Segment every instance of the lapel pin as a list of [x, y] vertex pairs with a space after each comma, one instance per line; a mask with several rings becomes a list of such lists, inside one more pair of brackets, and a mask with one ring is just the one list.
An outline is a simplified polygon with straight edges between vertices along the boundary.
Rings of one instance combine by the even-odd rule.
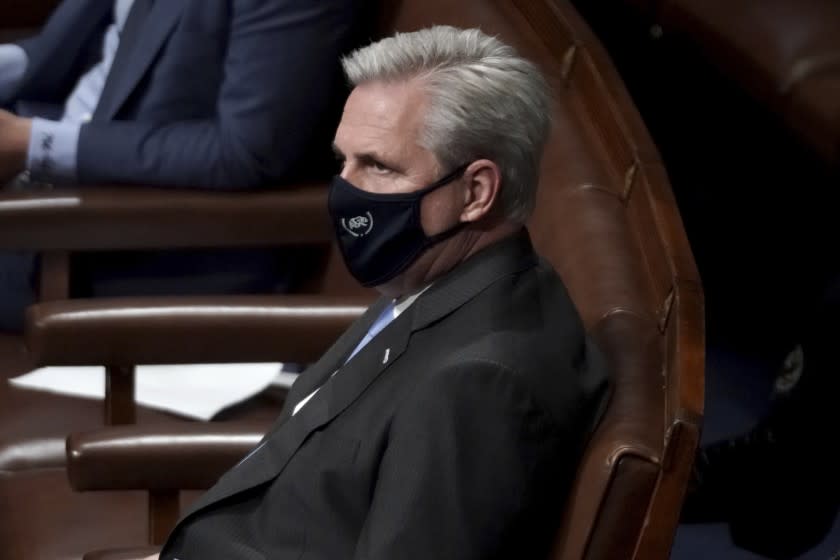
[[388, 361], [390, 353], [390, 348], [386, 349], [383, 359], [383, 364], [386, 364]]

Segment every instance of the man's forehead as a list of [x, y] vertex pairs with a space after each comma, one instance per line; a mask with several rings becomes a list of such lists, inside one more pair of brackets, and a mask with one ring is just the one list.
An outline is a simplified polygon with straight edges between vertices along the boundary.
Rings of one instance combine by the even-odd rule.
[[382, 132], [393, 132], [403, 134], [416, 130], [421, 125], [425, 104], [425, 92], [416, 80], [393, 82], [371, 82], [355, 87], [347, 101], [341, 123], [346, 126], [378, 129]]

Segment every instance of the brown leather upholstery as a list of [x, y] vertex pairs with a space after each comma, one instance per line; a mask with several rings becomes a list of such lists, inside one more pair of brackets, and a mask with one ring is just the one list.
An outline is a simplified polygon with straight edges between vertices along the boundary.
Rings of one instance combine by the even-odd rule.
[[724, 0], [660, 0], [656, 20], [667, 35], [687, 38], [700, 52], [733, 81], [752, 94], [756, 99], [781, 116], [789, 126], [823, 158], [832, 165], [840, 165], [840, 34], [840, 4], [834, 0], [743, 0], [736, 2]]
[[0, 200], [0, 249], [28, 249], [40, 251], [60, 251], [118, 249], [159, 249], [206, 247], [246, 247], [306, 244], [328, 244], [332, 238], [326, 207], [326, 189], [320, 185], [288, 186], [268, 192], [208, 192], [135, 187], [60, 189], [45, 191], [4, 192]]
[[[69, 252], [86, 250], [301, 245], [313, 246], [313, 250], [325, 254], [332, 236], [325, 209], [326, 192], [323, 185], [301, 185], [248, 193], [205, 192], [120, 186], [19, 192], [0, 191], [0, 250], [36, 250], [42, 254], [41, 299], [51, 301], [66, 299], [69, 289]], [[93, 547], [145, 541], [145, 530], [123, 522], [127, 516], [100, 514], [102, 522], [90, 525], [91, 531], [65, 535], [57, 529], [83, 505], [93, 500], [104, 513], [112, 505], [135, 519], [145, 518], [145, 500], [128, 501], [118, 496], [101, 495], [96, 498], [72, 495], [66, 482], [64, 440], [69, 432], [95, 429], [103, 425], [103, 403], [94, 401], [53, 395], [8, 386], [6, 380], [37, 365], [25, 351], [20, 337], [0, 333], [0, 519], [0, 542], [17, 544], [0, 549], [0, 558], [38, 558], [80, 553]], [[328, 255], [318, 274], [302, 288], [308, 292], [363, 293], [349, 278], [340, 260]], [[348, 307], [314, 316], [320, 335], [298, 341], [293, 358], [314, 356], [347, 322]], [[273, 390], [246, 404], [224, 412], [224, 418], [262, 420], [274, 418], [282, 407], [285, 391]], [[268, 346], [267, 322], [276, 324], [297, 311], [288, 305], [251, 330], [252, 341]], [[42, 476], [42, 492], [60, 496], [46, 508], [42, 500], [22, 501], [19, 488], [31, 481], [30, 491]], [[139, 408], [136, 420], [143, 424], [183, 424], [184, 420], [165, 413]], [[64, 337], [91, 333], [80, 328], [64, 332], [60, 313], [37, 332]], [[108, 346], [88, 344], [87, 348], [109, 348], [112, 353], [131, 346], [114, 346], [116, 339], [134, 336], [129, 327], [109, 330]], [[228, 349], [231, 345], [205, 339], [204, 346], [193, 349]], [[188, 325], [167, 319], [171, 335]], [[93, 527], [108, 527], [109, 518], [114, 521], [105, 540]], [[44, 359], [50, 357], [49, 345], [35, 346]], [[100, 325], [101, 315], [87, 314], [88, 324]], [[269, 353], [252, 351], [261, 346], [251, 343], [252, 360]], [[48, 542], [30, 537], [39, 534], [57, 535]], [[67, 348], [74, 340], [47, 339]], [[270, 354], [275, 361], [281, 354], [276, 346]], [[113, 326], [112, 316], [107, 316], [106, 325]], [[237, 304], [239, 312], [249, 304]], [[213, 356], [205, 350], [205, 360]]]
[[[330, 237], [330, 227], [326, 218], [324, 186], [303, 187], [269, 192], [247, 193], [209, 193], [132, 188], [60, 190], [20, 193], [0, 192], [0, 249], [25, 249], [42, 251], [42, 299], [59, 300], [67, 296], [69, 281], [68, 250], [79, 250], [219, 246], [273, 246], [304, 242], [324, 252]], [[102, 406], [80, 399], [70, 399], [10, 387], [4, 381], [0, 392], [0, 475], [23, 468], [62, 464], [61, 442], [69, 431], [90, 429], [103, 425]], [[6, 343], [0, 347], [0, 377], [4, 380], [27, 370], [21, 341], [10, 335], [3, 335]], [[59, 347], [68, 347], [86, 331], [80, 327], [68, 333], [61, 330], [63, 315], [57, 315], [48, 323], [49, 329], [36, 332], [59, 333]], [[330, 290], [357, 289], [348, 279], [346, 271], [330, 261], [325, 263], [330, 280]], [[130, 329], [114, 330], [113, 316], [106, 314], [112, 342], [121, 335], [132, 336]], [[140, 418], [161, 421], [172, 416], [144, 410]], [[278, 404], [271, 399], [268, 410], [249, 412], [255, 414], [276, 414]], [[86, 325], [101, 319], [101, 315], [88, 312]], [[319, 292], [324, 281], [319, 280], [307, 288]], [[88, 348], [105, 348], [96, 344], [87, 344]], [[2, 462], [13, 457], [14, 465]], [[115, 352], [122, 347], [108, 346]], [[167, 321], [175, 329], [178, 323]]]
[[258, 444], [270, 423], [231, 423], [217, 422], [209, 426], [195, 423], [184, 426], [151, 428], [134, 426], [109, 428], [86, 434], [74, 434], [67, 440], [68, 474], [72, 487], [78, 491], [118, 489], [123, 490], [146, 489], [155, 490], [188, 489], [206, 489], [213, 485], [220, 474], [231, 468]]
[[588, 449], [557, 541], [556, 558], [667, 558], [699, 430], [703, 393], [702, 297], [698, 277], [661, 161], [613, 68], [596, 39], [566, 2], [493, 2], [483, 18], [487, 31], [497, 33], [545, 68], [558, 94], [554, 135], [546, 156], [536, 213], [530, 225], [537, 249], [551, 260], [562, 275], [587, 324], [610, 357], [617, 373], [615, 395], [605, 418]]
[[103, 298], [91, 301], [73, 300], [39, 304], [29, 308], [26, 339], [36, 366], [63, 365], [213, 363], [237, 362], [244, 357], [250, 362], [285, 361], [299, 363], [309, 363], [317, 360], [332, 343], [372, 302], [372, 296], [344, 297], [302, 294], [298, 295], [144, 298]]
[[[305, 244], [324, 254], [332, 237], [325, 208], [324, 185], [301, 185], [248, 193], [205, 192], [131, 187], [60, 189], [44, 191], [0, 192], [0, 250], [37, 250], [42, 256], [41, 300], [62, 300], [69, 294], [69, 251], [195, 247], [251, 247]], [[81, 495], [72, 493], [66, 479], [64, 441], [69, 432], [95, 429], [103, 425], [103, 403], [13, 388], [5, 381], [36, 366], [25, 350], [21, 337], [0, 333], [0, 520], [0, 558], [76, 558], [93, 547], [145, 542], [146, 501], [142, 493]], [[38, 26], [58, 1], [54, 0], [13, 1], [0, 7], [0, 31], [4, 40], [29, 34], [23, 27]], [[223, 418], [268, 422], [278, 415], [286, 393], [278, 388], [222, 413]], [[339, 260], [328, 255], [320, 272], [303, 289], [310, 292], [363, 293], [349, 278]], [[318, 326], [320, 335], [299, 341], [296, 356], [315, 355], [346, 322], [347, 308], [320, 314], [311, 322]], [[270, 354], [252, 350], [268, 347], [267, 323], [280, 323], [297, 308], [287, 306], [250, 331], [261, 344], [248, 349], [253, 360]], [[184, 424], [184, 419], [140, 407], [136, 420], [142, 424], [169, 426]], [[118, 337], [134, 336], [128, 328], [109, 330], [108, 347], [113, 353], [131, 346], [113, 346]], [[38, 333], [66, 336], [59, 313]], [[204, 341], [204, 350], [230, 348], [216, 341]], [[188, 325], [167, 320], [171, 336]], [[113, 321], [97, 322], [101, 315], [86, 315], [96, 325], [114, 325]], [[48, 345], [35, 346], [44, 358], [51, 356]], [[62, 346], [74, 341], [45, 338]], [[91, 330], [72, 329], [77, 337]], [[29, 498], [36, 490], [44, 497]], [[276, 347], [270, 359], [279, 359]], [[205, 359], [213, 356], [205, 350]]]
[[[0, 478], [0, 506], [3, 515], [0, 530], [3, 547], [0, 557], [11, 560], [79, 559], [93, 547], [112, 548], [145, 542], [146, 527], [145, 520], [147, 499], [144, 492], [88, 493], [74, 493], [68, 485], [64, 468], [45, 471], [31, 471], [17, 475], [13, 484]], [[119, 532], [110, 532], [111, 527], [121, 527]]]
[[[64, 469], [24, 473], [17, 477], [14, 484], [3, 489], [1, 507], [6, 508], [7, 503], [24, 504], [25, 508], [18, 506], [11, 515], [4, 511], [0, 531], [3, 546], [2, 557], [17, 560], [78, 560], [93, 548], [114, 549], [133, 542], [142, 543], [146, 540], [146, 514], [148, 499], [145, 492], [74, 492], [67, 483]], [[181, 497], [182, 508], [196, 498], [196, 493], [188, 492]], [[33, 514], [45, 517], [40, 519]]]
[[0, 332], [0, 365], [0, 379], [5, 379], [6, 376], [13, 376], [31, 370], [31, 361], [21, 337]]
[[159, 551], [159, 547], [140, 547], [131, 549], [98, 551], [85, 554], [83, 560], [133, 560], [144, 559]]
[[[178, 497], [183, 489], [205, 489], [210, 487], [222, 474], [233, 466], [255, 446], [268, 428], [268, 423], [232, 423], [215, 423], [212, 427], [196, 424], [174, 427], [122, 426], [85, 434], [76, 434], [68, 438], [67, 445], [69, 479], [74, 490], [149, 491], [149, 506], [150, 536], [155, 542], [162, 543], [177, 520], [179, 510]], [[96, 558], [143, 558], [150, 553], [146, 548], [139, 552], [129, 549], [114, 549], [110, 551], [97, 551], [89, 556]]]
[[[0, 194], [0, 248], [42, 250], [42, 297], [60, 301], [68, 292], [68, 250], [123, 249], [204, 246], [269, 246], [302, 242], [323, 253], [331, 236], [325, 209], [324, 186], [253, 193], [211, 193], [157, 190], [125, 187]], [[103, 426], [103, 402], [53, 395], [9, 386], [5, 380], [38, 365], [25, 351], [20, 337], [0, 334], [0, 482], [0, 542], [15, 543], [0, 551], [0, 558], [80, 557], [83, 551], [102, 546], [145, 542], [146, 502], [139, 493], [132, 501], [112, 492], [91, 497], [71, 493], [66, 479], [64, 441], [69, 432], [91, 430]], [[65, 319], [81, 301], [54, 302], [62, 311], [43, 323], [33, 319], [33, 345], [44, 365], [64, 349], [91, 350], [105, 349], [113, 354], [133, 347], [125, 342], [139, 339], [131, 324], [115, 322], [112, 313], [95, 313], [96, 305], [84, 315], [86, 328], [65, 329]], [[227, 350], [247, 348], [251, 360], [267, 357], [280, 361], [283, 354], [276, 343], [269, 349], [269, 325], [288, 324], [288, 318], [308, 306], [307, 301], [279, 306], [272, 313], [262, 312], [263, 322], [251, 326], [252, 337], [235, 346], [221, 342], [231, 337], [232, 318], [255, 303], [247, 299], [228, 306], [224, 324], [230, 328], [220, 337], [191, 346], [197, 352], [203, 348], [204, 361], [222, 357]], [[309, 322], [321, 334], [298, 340], [293, 357], [315, 356], [360, 310], [358, 301], [313, 315]], [[322, 264], [322, 270], [304, 289], [310, 292], [363, 293], [349, 278], [340, 260], [331, 256]], [[286, 391], [274, 390], [223, 413], [223, 418], [268, 421], [278, 415]], [[66, 534], [58, 529], [85, 504], [96, 504], [103, 514], [87, 514], [90, 530]], [[183, 418], [139, 407], [136, 419], [143, 425], [183, 425]], [[157, 339], [165, 346], [177, 340], [190, 325], [177, 320], [178, 313], [171, 308], [164, 321], [170, 328]], [[21, 487], [60, 497], [48, 502], [22, 499]], [[154, 362], [152, 339], [142, 352], [128, 356], [139, 360], [120, 363]], [[100, 334], [94, 344], [74, 344], [84, 335], [94, 331], [106, 326], [108, 339]], [[87, 363], [110, 363], [99, 354]], [[156, 302], [145, 300], [147, 319]], [[49, 541], [31, 538], [38, 534], [54, 535]], [[107, 539], [93, 528], [107, 527]], [[104, 512], [113, 507], [117, 512], [113, 517]], [[137, 528], [129, 519], [142, 521]]]
[[[41, 298], [48, 301], [66, 299], [69, 288], [69, 251], [195, 247], [307, 245], [324, 252], [331, 238], [331, 231], [324, 208], [326, 192], [323, 185], [310, 185], [256, 193], [207, 193], [192, 191], [173, 191], [135, 187], [62, 189], [47, 191], [0, 193], [0, 250], [37, 250], [42, 254]], [[310, 291], [361, 292], [348, 278], [347, 272], [332, 259], [324, 263], [325, 273], [305, 288]], [[17, 359], [0, 352], [0, 377], [6, 378], [21, 371], [6, 361]], [[0, 449], [4, 444], [4, 429], [0, 424]]]
[[[278, 361], [289, 355], [302, 357], [319, 354], [364, 308], [359, 299], [348, 299], [345, 305], [314, 306], [311, 297], [257, 297], [243, 296], [215, 299], [212, 306], [195, 307], [203, 298], [175, 298], [164, 305], [142, 299], [130, 300], [135, 304], [130, 313], [122, 313], [117, 317], [104, 307], [109, 300], [55, 302], [36, 306], [30, 310], [30, 346], [33, 351], [28, 355], [17, 337], [0, 336], [0, 350], [8, 365], [14, 357], [20, 364], [6, 371], [11, 375], [27, 371], [33, 367], [57, 364], [100, 364], [117, 362], [121, 364], [240, 361], [242, 355], [248, 356], [245, 361]], [[65, 463], [65, 437], [70, 430], [93, 430], [103, 425], [103, 404], [98, 401], [53, 395], [12, 387], [4, 381], [0, 386], [3, 424], [0, 441], [0, 499], [5, 477], [13, 483], [14, 476], [24, 471], [42, 469], [62, 469]], [[282, 405], [285, 391], [279, 389], [264, 394], [254, 401], [229, 411], [228, 417], [268, 421], [274, 418]], [[305, 338], [289, 336], [285, 344], [278, 342], [277, 335], [288, 329], [289, 318], [303, 309], [311, 314], [306, 324], [314, 326], [311, 336]], [[163, 425], [182, 424], [185, 420], [140, 407], [137, 420], [143, 424]], [[192, 318], [184, 315], [187, 309], [198, 309]], [[252, 311], [245, 321], [241, 315], [247, 310]], [[68, 328], [68, 321], [74, 321], [77, 328]], [[206, 319], [212, 311], [216, 320]]]
[[[530, 224], [535, 245], [560, 271], [587, 325], [607, 353], [616, 374], [616, 390], [606, 415], [586, 452], [570, 500], [566, 507], [553, 559], [667, 559], [699, 433], [703, 398], [703, 310], [699, 279], [660, 158], [614, 69], [595, 38], [568, 4], [559, 0], [396, 0], [385, 4], [382, 33], [444, 23], [468, 27], [478, 26], [512, 44], [544, 69], [556, 91], [555, 128], [544, 162], [536, 214]], [[141, 545], [143, 537], [115, 517], [113, 522], [86, 533], [92, 549], [110, 546], [119, 535], [123, 545]], [[50, 534], [49, 552], [60, 550], [68, 559], [79, 549], [61, 544], [63, 531], [40, 524], [41, 535]], [[46, 557], [31, 542], [28, 557]], [[47, 485], [49, 491], [66, 497], [66, 490]], [[28, 526], [18, 529], [25, 537]]]

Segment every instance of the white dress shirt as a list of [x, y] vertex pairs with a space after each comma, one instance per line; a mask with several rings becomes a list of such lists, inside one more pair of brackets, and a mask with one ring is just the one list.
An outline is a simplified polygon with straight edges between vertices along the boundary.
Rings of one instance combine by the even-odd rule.
[[17, 45], [11, 44], [0, 45], [0, 100], [6, 100], [11, 98], [19, 87], [21, 81], [25, 74], [28, 62], [26, 53], [22, 48]]

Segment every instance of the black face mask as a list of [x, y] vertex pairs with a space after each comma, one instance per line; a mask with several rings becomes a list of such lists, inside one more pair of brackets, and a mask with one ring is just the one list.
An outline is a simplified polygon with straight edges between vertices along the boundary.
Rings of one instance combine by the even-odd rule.
[[451, 236], [461, 229], [461, 223], [441, 233], [430, 237], [423, 231], [421, 223], [421, 202], [426, 195], [461, 177], [469, 164], [465, 164], [432, 184], [420, 190], [402, 194], [376, 194], [361, 190], [339, 176], [333, 179], [329, 193], [328, 206], [344, 260], [351, 274], [365, 287], [380, 285], [392, 279], [403, 271], [427, 249]]

